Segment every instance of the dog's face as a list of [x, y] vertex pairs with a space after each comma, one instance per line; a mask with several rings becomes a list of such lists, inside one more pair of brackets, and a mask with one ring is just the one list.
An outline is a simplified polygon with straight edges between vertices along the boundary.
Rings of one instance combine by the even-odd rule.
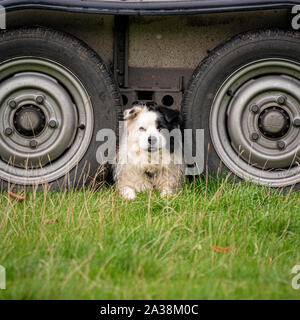
[[138, 105], [124, 112], [124, 118], [127, 123], [127, 130], [128, 142], [138, 144], [140, 150], [150, 153], [154, 153], [169, 146], [170, 146], [169, 151], [173, 153], [173, 148], [169, 142], [167, 133], [176, 128], [179, 128], [181, 123], [181, 119], [179, 111], [160, 106], [155, 108], [142, 105]]

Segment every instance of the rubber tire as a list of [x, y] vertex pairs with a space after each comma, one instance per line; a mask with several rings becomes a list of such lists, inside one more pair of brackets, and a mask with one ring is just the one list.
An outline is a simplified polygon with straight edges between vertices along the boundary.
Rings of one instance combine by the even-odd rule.
[[[108, 128], [117, 132], [118, 125], [118, 121], [121, 115], [121, 107], [119, 91], [106, 67], [99, 56], [83, 42], [73, 36], [54, 30], [46, 28], [37, 27], [35, 28], [24, 28], [13, 30], [4, 31], [0, 33], [0, 63], [8, 59], [19, 57], [34, 56], [49, 59], [58, 63], [69, 69], [72, 73], [76, 75], [85, 88], [91, 100], [94, 114], [94, 129], [90, 144], [84, 156], [79, 162], [77, 166], [68, 172], [68, 176], [64, 176], [53, 182], [49, 183], [50, 189], [73, 188], [77, 188], [95, 181], [95, 176], [99, 170], [99, 166], [96, 160], [96, 151], [99, 146], [99, 142], [96, 142], [96, 135], [98, 131], [103, 128]], [[1, 180], [1, 189], [24, 188], [24, 186], [10, 185], [5, 181]], [[102, 172], [101, 177], [105, 176]]]
[[[234, 72], [243, 66], [259, 59], [270, 58], [287, 58], [300, 63], [300, 33], [292, 31], [268, 29], [264, 30], [250, 31], [236, 36], [217, 47], [201, 62], [194, 72], [190, 81], [182, 102], [182, 111], [184, 124], [184, 128], [194, 129], [204, 129], [204, 172], [214, 176], [228, 173], [229, 169], [225, 167], [215, 150], [210, 135], [209, 121], [210, 115], [210, 110], [214, 99], [219, 89], [225, 80]], [[231, 177], [236, 177], [238, 182], [241, 179], [233, 175]], [[299, 189], [299, 183], [294, 187]]]

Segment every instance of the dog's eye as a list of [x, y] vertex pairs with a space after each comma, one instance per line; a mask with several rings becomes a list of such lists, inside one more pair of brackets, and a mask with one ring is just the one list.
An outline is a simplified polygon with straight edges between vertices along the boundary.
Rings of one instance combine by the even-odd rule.
[[145, 131], [147, 130], [143, 127], [141, 127], [140, 126], [139, 131]]

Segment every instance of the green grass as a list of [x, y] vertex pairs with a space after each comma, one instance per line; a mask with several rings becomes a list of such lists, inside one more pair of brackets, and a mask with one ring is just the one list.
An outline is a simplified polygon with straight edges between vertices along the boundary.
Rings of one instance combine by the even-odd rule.
[[[157, 192], [139, 194], [136, 200], [129, 202], [122, 200], [113, 187], [107, 186], [98, 191], [90, 190], [64, 193], [32, 192], [26, 194], [26, 200], [21, 204], [3, 193], [0, 197], [0, 264], [6, 268], [7, 276], [6, 290], [0, 290], [0, 299], [300, 299], [300, 290], [291, 289], [292, 267], [300, 262], [300, 194], [295, 192], [287, 194], [245, 183], [235, 183], [210, 179], [185, 183], [180, 194], [172, 198], [162, 200]], [[212, 249], [214, 245], [232, 248], [227, 252], [217, 252]], [[45, 220], [55, 220], [59, 221], [47, 224]]]

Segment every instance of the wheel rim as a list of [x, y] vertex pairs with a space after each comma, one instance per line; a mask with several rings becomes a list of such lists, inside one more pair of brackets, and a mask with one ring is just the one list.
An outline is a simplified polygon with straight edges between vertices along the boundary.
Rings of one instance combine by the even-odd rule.
[[225, 165], [234, 173], [240, 177], [260, 184], [278, 187], [290, 186], [300, 182], [299, 150], [300, 128], [300, 64], [291, 61], [280, 59], [267, 59], [254, 62], [241, 68], [228, 77], [219, 90], [212, 105], [210, 117], [210, 132], [214, 148]]
[[11, 183], [29, 185], [54, 181], [63, 176], [74, 167], [81, 160], [89, 145], [93, 130], [93, 109], [88, 95], [84, 87], [77, 77], [69, 70], [53, 61], [40, 58], [26, 57], [6, 61], [0, 64], [0, 178]]

